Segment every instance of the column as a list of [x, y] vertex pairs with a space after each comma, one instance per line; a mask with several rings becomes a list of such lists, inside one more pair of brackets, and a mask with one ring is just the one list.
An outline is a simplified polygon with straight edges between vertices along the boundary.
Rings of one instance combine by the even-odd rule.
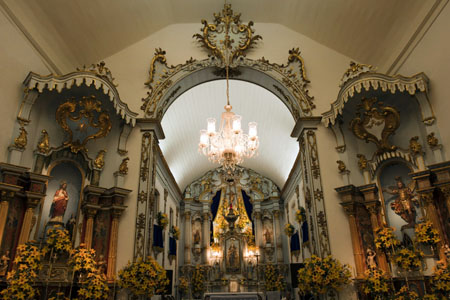
[[87, 207], [85, 207], [84, 212], [85, 223], [84, 238], [84, 242], [86, 249], [90, 249], [92, 245], [93, 229], [94, 222], [94, 218], [97, 212], [97, 208]]
[[208, 264], [207, 258], [207, 252], [209, 247], [210, 241], [210, 213], [208, 212], [203, 212], [202, 217], [202, 263], [204, 264]]
[[191, 212], [187, 210], [184, 214], [185, 222], [185, 233], [184, 231], [185, 244], [184, 249], [185, 247], [185, 260], [184, 264], [186, 265], [190, 264], [191, 260], [191, 243], [190, 245], [192, 233], [191, 230]]
[[[447, 240], [446, 235], [443, 228], [438, 215], [434, 202], [434, 188], [431, 183], [431, 171], [424, 171], [412, 174], [412, 178], [416, 181], [418, 186], [417, 191], [424, 206], [426, 213], [426, 218], [432, 223], [434, 228], [438, 231], [441, 241], [437, 246], [437, 249], [441, 249]], [[446, 259], [445, 255], [443, 251], [439, 251], [439, 256], [441, 260]]]
[[[359, 187], [359, 190], [363, 193], [365, 206], [370, 214], [371, 225], [373, 230], [374, 237], [376, 237], [376, 229], [383, 225], [379, 223], [380, 203], [378, 200], [377, 187], [375, 184], [370, 184], [363, 186]], [[384, 253], [375, 247], [374, 251], [376, 251], [377, 256], [376, 256], [379, 268], [383, 270], [386, 274], [390, 274], [390, 269], [388, 264], [387, 259]]]
[[353, 185], [350, 185], [335, 189], [340, 195], [342, 201], [341, 203], [347, 215], [350, 229], [355, 265], [356, 268], [357, 278], [361, 278], [364, 276], [365, 266], [365, 257], [363, 249], [362, 244], [361, 238], [358, 229], [356, 219], [356, 208], [359, 204], [356, 198], [356, 190]]
[[32, 227], [32, 219], [34, 214], [34, 210], [39, 203], [43, 196], [43, 195], [39, 193], [29, 192], [27, 190], [26, 194], [27, 200], [27, 206], [23, 220], [21, 229], [19, 237], [18, 244], [19, 245], [26, 243], [29, 239], [29, 237]]
[[262, 237], [263, 233], [262, 220], [262, 216], [260, 211], [256, 211], [254, 212], [255, 226], [255, 242], [259, 250], [260, 257], [259, 261], [260, 263], [264, 263], [265, 259], [264, 251], [263, 251], [265, 246], [263, 243], [263, 239]]
[[282, 244], [281, 238], [282, 236], [281, 228], [280, 223], [280, 211], [278, 210], [274, 210], [273, 215], [274, 215], [275, 223], [276, 248], [277, 256], [277, 262], [279, 263], [283, 263]]
[[118, 233], [119, 219], [124, 209], [113, 209], [112, 214], [111, 229], [109, 243], [108, 257], [107, 270], [107, 280], [110, 282], [114, 281], [115, 269], [116, 267], [117, 253]]
[[442, 192], [444, 197], [445, 197], [445, 202], [448, 213], [450, 214], [450, 161], [445, 162], [432, 165], [429, 166], [429, 168], [436, 176], [436, 180], [433, 185], [439, 187]]
[[20, 190], [22, 188], [19, 186], [12, 185], [1, 183], [0, 184], [0, 248], [1, 248], [3, 237], [3, 235], [7, 219], [7, 217], [9, 206], [9, 202], [13, 201], [15, 193], [16, 192]]

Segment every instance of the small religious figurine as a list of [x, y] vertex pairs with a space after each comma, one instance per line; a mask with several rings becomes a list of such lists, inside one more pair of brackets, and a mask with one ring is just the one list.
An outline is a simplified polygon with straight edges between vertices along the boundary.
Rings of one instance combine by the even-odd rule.
[[228, 262], [230, 267], [233, 268], [238, 268], [238, 264], [239, 264], [238, 260], [237, 249], [235, 245], [233, 244], [229, 247], [228, 252]]
[[71, 239], [72, 239], [76, 224], [76, 220], [73, 215], [72, 213], [71, 216], [69, 220], [67, 222], [65, 226], [68, 232]]
[[123, 175], [127, 175], [128, 173], [128, 165], [129, 157], [127, 157], [123, 159], [119, 167], [119, 174]]
[[40, 139], [37, 145], [37, 149], [39, 153], [46, 154], [48, 153], [50, 149], [49, 138], [48, 132], [44, 129], [41, 132], [42, 134]]
[[63, 180], [60, 184], [60, 187], [55, 193], [51, 207], [49, 217], [50, 217], [50, 221], [58, 222], [62, 222], [65, 211], [66, 211], [67, 205], [69, 198], [68, 194], [66, 190], [67, 186], [67, 182]]
[[376, 254], [372, 249], [368, 248], [367, 251], [367, 255], [366, 262], [369, 269], [375, 269], [377, 266], [377, 264], [375, 260]]
[[266, 244], [271, 244], [272, 242], [272, 236], [271, 232], [267, 229], [266, 228], [264, 235], [266, 242]]
[[196, 230], [195, 234], [194, 232], [194, 244], [200, 244], [200, 234], [199, 230]]
[[97, 155], [97, 156], [94, 161], [94, 166], [98, 169], [102, 169], [105, 163], [104, 160], [105, 155], [106, 151], [107, 150], [100, 150]]
[[101, 254], [99, 257], [99, 260], [97, 262], [97, 267], [100, 274], [104, 274], [106, 270], [106, 265], [107, 263], [104, 258], [104, 255]]
[[392, 210], [404, 220], [407, 224], [402, 226], [402, 228], [414, 228], [416, 221], [416, 210], [414, 206], [415, 202], [418, 202], [414, 199], [414, 195], [411, 188], [407, 187], [403, 182], [401, 177], [396, 177], [396, 187], [393, 188], [383, 189], [383, 191], [393, 195], [397, 196], [395, 200], [390, 205]]
[[8, 267], [10, 258], [9, 257], [9, 250], [7, 250], [2, 256], [0, 260], [0, 276], [4, 276], [6, 274]]
[[25, 148], [27, 144], [27, 132], [24, 127], [20, 127], [20, 131], [19, 135], [14, 141], [14, 146], [17, 148], [21, 149], [25, 149]]

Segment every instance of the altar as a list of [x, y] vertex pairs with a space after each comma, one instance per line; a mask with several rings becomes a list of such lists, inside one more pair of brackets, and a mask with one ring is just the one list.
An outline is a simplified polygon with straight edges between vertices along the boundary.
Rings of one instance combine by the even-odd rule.
[[204, 298], [206, 300], [260, 300], [264, 299], [264, 297], [263, 293], [241, 292], [243, 293], [205, 293]]

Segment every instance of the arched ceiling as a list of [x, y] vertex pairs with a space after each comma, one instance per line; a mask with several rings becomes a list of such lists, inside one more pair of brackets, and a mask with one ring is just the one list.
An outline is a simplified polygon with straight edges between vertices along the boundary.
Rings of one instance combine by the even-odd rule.
[[[206, 119], [210, 117], [216, 118], [218, 124], [226, 102], [226, 84], [224, 80], [216, 80], [199, 85], [182, 94], [169, 108], [163, 118], [162, 125], [166, 138], [160, 141], [160, 146], [168, 164], [180, 188], [184, 190], [186, 186], [209, 170], [217, 167], [219, 165], [209, 162], [207, 158], [198, 152], [199, 131], [206, 128]], [[259, 156], [244, 161], [243, 166], [250, 168], [274, 181], [281, 189], [288, 177], [298, 153], [299, 143], [289, 136], [295, 123], [293, 118], [287, 108], [275, 95], [263, 88], [254, 84], [237, 80], [230, 80], [230, 101], [236, 114], [242, 115], [243, 119], [242, 123], [244, 131], [248, 132], [248, 122], [254, 121], [258, 123], [258, 134], [260, 139]]]
[[[81, 65], [94, 63], [130, 46], [168, 25], [179, 23], [198, 23], [200, 28], [200, 19], [212, 20], [212, 14], [222, 9], [224, 1], [220, 0], [82, 0], [65, 1], [57, 0], [0, 0], [0, 7], [18, 27], [39, 52], [56, 71], [68, 72]], [[417, 35], [417, 33], [429, 20], [438, 6], [444, 5], [449, 0], [382, 0], [372, 1], [350, 0], [240, 0], [229, 0], [236, 12], [242, 13], [242, 21], [254, 20], [257, 31], [257, 23], [277, 23], [283, 25], [357, 61], [382, 66], [394, 62]]]

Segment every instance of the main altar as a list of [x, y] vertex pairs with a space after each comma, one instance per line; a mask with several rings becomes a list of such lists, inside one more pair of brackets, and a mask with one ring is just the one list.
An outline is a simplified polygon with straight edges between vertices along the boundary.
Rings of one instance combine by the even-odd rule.
[[199, 269], [203, 276], [205, 292], [252, 292], [265, 291], [264, 273], [269, 266], [280, 274], [284, 274], [288, 271], [284, 261], [280, 220], [280, 191], [274, 182], [249, 169], [237, 166], [234, 170], [227, 170], [222, 167], [210, 171], [187, 187], [184, 194], [184, 205], [183, 209], [184, 223], [184, 260], [180, 268], [181, 276], [192, 282], [196, 280], [196, 273]]

